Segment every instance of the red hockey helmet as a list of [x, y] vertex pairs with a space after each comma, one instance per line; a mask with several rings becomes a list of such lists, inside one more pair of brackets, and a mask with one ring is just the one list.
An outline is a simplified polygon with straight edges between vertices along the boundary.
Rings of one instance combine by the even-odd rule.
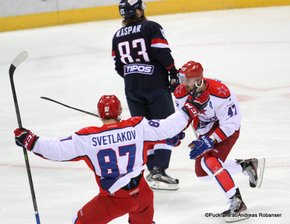
[[98, 109], [98, 113], [100, 118], [105, 119], [115, 119], [119, 117], [119, 116], [122, 112], [122, 107], [120, 102], [118, 98], [114, 95], [103, 95], [100, 99], [97, 105]]
[[183, 74], [186, 79], [191, 78], [202, 78], [203, 76], [203, 68], [201, 64], [197, 62], [191, 61], [190, 61], [183, 65], [179, 72], [182, 76]]
[[203, 68], [201, 64], [197, 62], [191, 61], [190, 61], [185, 64], [182, 67], [179, 71], [178, 75], [179, 81], [179, 83], [186, 83], [190, 86], [193, 85], [197, 88], [198, 88], [202, 87], [204, 83], [203, 76]]

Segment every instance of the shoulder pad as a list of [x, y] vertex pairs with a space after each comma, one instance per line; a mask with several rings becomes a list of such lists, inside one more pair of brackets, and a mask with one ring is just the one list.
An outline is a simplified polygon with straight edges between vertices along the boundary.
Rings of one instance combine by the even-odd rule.
[[124, 121], [121, 121], [125, 123], [122, 125], [127, 126], [135, 126], [140, 123], [143, 119], [143, 117], [141, 116], [137, 116], [130, 118]]
[[98, 127], [94, 126], [90, 126], [90, 127], [83, 128], [76, 132], [77, 135], [86, 135], [96, 133], [100, 131], [101, 129]]
[[143, 20], [142, 23], [147, 25], [156, 26], [159, 28], [163, 28], [162, 27], [158, 22], [150, 20]]
[[230, 91], [226, 85], [219, 81], [212, 79], [205, 79], [208, 85], [208, 90], [210, 94], [211, 95], [212, 95], [219, 98], [226, 98], [230, 97]]

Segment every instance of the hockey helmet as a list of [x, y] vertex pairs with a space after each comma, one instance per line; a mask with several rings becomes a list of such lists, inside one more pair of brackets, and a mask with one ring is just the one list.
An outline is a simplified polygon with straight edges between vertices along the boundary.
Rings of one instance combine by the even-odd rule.
[[122, 111], [122, 107], [120, 102], [118, 98], [114, 95], [103, 95], [100, 99], [97, 105], [99, 117], [103, 119], [116, 119], [121, 115]]
[[132, 17], [136, 15], [136, 9], [140, 9], [144, 10], [145, 9], [145, 5], [142, 0], [121, 0], [119, 4], [119, 12], [121, 16], [125, 19], [131, 18]]
[[202, 79], [203, 77], [203, 68], [201, 64], [197, 62], [193, 61], [188, 61], [187, 63], [183, 65], [181, 69], [179, 71], [178, 75], [180, 83], [182, 83], [189, 79], [198, 80]]

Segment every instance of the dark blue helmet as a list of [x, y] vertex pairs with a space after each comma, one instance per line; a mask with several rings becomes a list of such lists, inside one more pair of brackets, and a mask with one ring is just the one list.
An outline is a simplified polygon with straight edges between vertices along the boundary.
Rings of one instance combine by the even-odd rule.
[[145, 9], [145, 6], [142, 0], [121, 0], [119, 4], [119, 11], [120, 15], [124, 18], [127, 19], [136, 15], [136, 9]]

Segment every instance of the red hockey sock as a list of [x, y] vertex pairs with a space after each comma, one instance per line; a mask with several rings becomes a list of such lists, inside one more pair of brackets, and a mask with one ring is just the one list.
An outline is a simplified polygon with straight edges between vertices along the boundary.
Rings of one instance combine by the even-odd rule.
[[222, 162], [215, 157], [211, 156], [205, 156], [204, 158], [203, 156], [201, 163], [202, 167], [207, 174], [215, 178], [215, 180], [227, 196], [228, 197], [230, 197], [232, 193], [232, 192], [236, 192], [235, 191], [231, 191], [232, 189], [235, 190], [235, 184], [230, 174], [227, 170], [223, 168], [223, 166]]

